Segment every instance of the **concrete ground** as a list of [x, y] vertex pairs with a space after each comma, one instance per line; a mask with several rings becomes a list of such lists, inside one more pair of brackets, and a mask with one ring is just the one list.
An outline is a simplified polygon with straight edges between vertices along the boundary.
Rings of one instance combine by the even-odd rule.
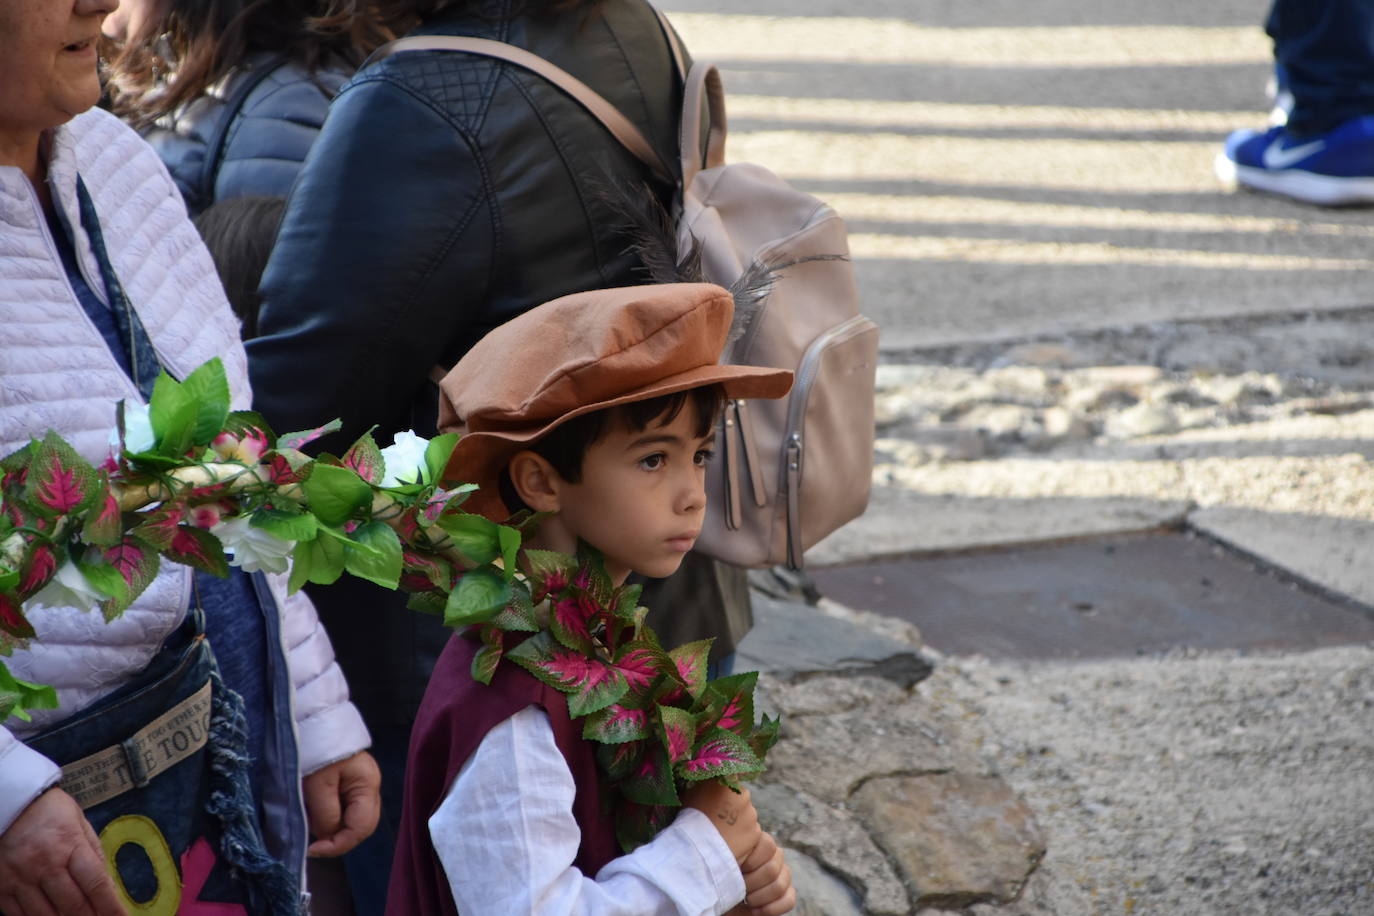
[[[669, 11], [697, 57], [721, 63], [732, 113], [728, 159], [760, 161], [830, 202], [848, 219], [864, 308], [884, 329], [878, 464], [870, 512], [811, 552], [812, 564], [998, 547], [1171, 527], [1191, 528], [1323, 590], [1374, 606], [1374, 375], [1371, 210], [1325, 210], [1218, 186], [1211, 162], [1230, 129], [1264, 126], [1270, 48], [1261, 30], [1266, 0], [1148, 0], [1132, 3], [899, 0], [758, 0], [744, 7], [719, 0], [670, 0]], [[1135, 658], [1077, 662], [945, 657], [918, 693], [960, 713], [989, 766], [1025, 797], [1049, 836], [1046, 858], [1013, 904], [962, 903], [970, 914], [1374, 913], [1374, 646], [1358, 644], [1301, 651], [1174, 650]], [[762, 668], [781, 650], [771, 641], [801, 618], [773, 618], [756, 639]], [[1277, 379], [1262, 410], [1243, 392], [1258, 377]], [[823, 870], [855, 891], [857, 878], [822, 861]]]

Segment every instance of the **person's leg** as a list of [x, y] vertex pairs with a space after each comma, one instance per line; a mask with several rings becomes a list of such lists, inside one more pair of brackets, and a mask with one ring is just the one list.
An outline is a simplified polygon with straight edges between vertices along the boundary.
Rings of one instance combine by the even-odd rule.
[[1355, 117], [1374, 114], [1374, 0], [1275, 0], [1265, 27], [1273, 40], [1276, 65], [1294, 99], [1287, 123], [1287, 131], [1295, 140], [1327, 133]]

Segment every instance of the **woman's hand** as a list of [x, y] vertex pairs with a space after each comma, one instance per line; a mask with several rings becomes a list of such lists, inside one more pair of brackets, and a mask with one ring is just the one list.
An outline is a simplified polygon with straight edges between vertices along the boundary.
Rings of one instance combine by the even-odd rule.
[[311, 832], [316, 838], [306, 851], [311, 857], [336, 857], [347, 852], [371, 835], [378, 823], [380, 814], [380, 771], [373, 757], [364, 751], [325, 767], [305, 777], [302, 784], [305, 804]]
[[0, 837], [0, 911], [10, 916], [128, 916], [106, 867], [102, 845], [74, 799], [59, 788], [50, 788], [27, 806]]

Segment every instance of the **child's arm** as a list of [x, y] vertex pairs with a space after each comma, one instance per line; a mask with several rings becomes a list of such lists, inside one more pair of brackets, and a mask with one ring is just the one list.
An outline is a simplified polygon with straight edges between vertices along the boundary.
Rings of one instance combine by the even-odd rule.
[[429, 824], [430, 835], [460, 911], [465, 916], [514, 916], [592, 914], [603, 916], [679, 916], [717, 916], [744, 898], [745, 885], [737, 857], [708, 818], [699, 811], [687, 808], [652, 842], [609, 863], [592, 878], [573, 866], [581, 836], [572, 813], [575, 785], [543, 711], [530, 706], [491, 730], [459, 773]]

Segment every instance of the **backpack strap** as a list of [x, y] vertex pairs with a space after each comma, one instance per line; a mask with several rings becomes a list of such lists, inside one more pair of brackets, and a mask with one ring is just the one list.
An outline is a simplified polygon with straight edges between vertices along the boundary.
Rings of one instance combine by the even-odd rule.
[[372, 54], [367, 63], [371, 63], [396, 53], [407, 51], [454, 51], [498, 59], [530, 71], [556, 86], [581, 105], [596, 119], [632, 154], [642, 162], [661, 180], [676, 185], [676, 180], [662, 159], [640, 130], [613, 105], [580, 80], [556, 65], [524, 49], [498, 41], [472, 37], [425, 35], [398, 39], [380, 47]]

